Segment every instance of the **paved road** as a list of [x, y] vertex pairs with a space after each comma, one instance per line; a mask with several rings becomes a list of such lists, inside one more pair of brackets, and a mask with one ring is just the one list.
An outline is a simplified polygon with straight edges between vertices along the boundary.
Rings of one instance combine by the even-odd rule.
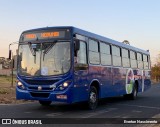
[[[89, 110], [87, 110], [83, 104], [76, 104], [70, 105], [53, 103], [52, 105], [48, 107], [44, 107], [35, 102], [33, 103], [22, 104], [8, 105], [4, 105], [0, 104], [0, 118], [149, 118], [156, 117], [160, 118], [160, 84], [156, 85], [152, 85], [151, 89], [143, 93], [139, 93], [137, 99], [135, 100], [126, 100], [122, 98], [124, 97], [119, 97], [109, 98], [102, 101], [100, 103], [97, 109], [93, 111]], [[133, 124], [129, 126], [136, 126], [134, 125]]]

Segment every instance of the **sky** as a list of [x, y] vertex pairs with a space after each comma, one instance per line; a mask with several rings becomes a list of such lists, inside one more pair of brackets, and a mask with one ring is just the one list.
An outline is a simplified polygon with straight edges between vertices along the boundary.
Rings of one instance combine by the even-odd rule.
[[[145, 50], [149, 50], [151, 54], [151, 59], [154, 64], [157, 57], [160, 52], [160, 0], [78, 0], [16, 0], [0, 0], [0, 57], [8, 57], [8, 48], [10, 43], [18, 41], [21, 33], [26, 30], [50, 26], [74, 26], [97, 34], [122, 42], [125, 40], [129, 41], [131, 45]], [[11, 49], [15, 49], [18, 45], [12, 45]]]

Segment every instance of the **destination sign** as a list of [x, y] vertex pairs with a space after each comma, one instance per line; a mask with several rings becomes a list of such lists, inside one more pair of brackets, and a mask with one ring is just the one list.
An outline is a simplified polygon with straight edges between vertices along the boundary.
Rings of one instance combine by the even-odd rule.
[[22, 41], [31, 41], [35, 40], [50, 39], [54, 39], [52, 38], [61, 39], [68, 38], [69, 36], [69, 30], [64, 30], [62, 31], [49, 31], [35, 32], [31, 33], [31, 32], [23, 34], [21, 40]]

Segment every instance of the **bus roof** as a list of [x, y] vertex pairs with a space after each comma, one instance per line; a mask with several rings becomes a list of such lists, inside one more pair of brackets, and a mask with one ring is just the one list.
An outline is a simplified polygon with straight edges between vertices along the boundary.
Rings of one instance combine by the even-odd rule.
[[130, 45], [125, 44], [121, 42], [113, 40], [103, 36], [96, 34], [95, 34], [91, 32], [86, 31], [72, 26], [57, 26], [55, 27], [47, 27], [35, 29], [28, 30], [23, 32], [23, 33], [27, 32], [36, 31], [45, 30], [56, 29], [54, 28], [61, 29], [72, 29], [74, 33], [75, 33], [88, 37], [92, 38], [96, 40], [103, 41], [101, 42], [106, 42], [111, 44], [125, 48], [138, 52], [143, 53], [148, 55], [150, 54], [149, 52], [135, 47]]

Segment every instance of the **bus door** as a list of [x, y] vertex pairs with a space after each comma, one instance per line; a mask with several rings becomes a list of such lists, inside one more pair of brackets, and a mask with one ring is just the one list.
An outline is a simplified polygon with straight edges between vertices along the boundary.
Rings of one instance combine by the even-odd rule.
[[74, 83], [75, 91], [73, 92], [77, 92], [74, 94], [76, 98], [77, 99], [80, 101], [86, 100], [87, 95], [88, 96], [87, 92], [88, 88], [88, 71], [87, 54], [87, 43], [85, 41], [81, 41], [77, 40], [74, 44], [75, 45], [74, 58], [74, 81], [75, 79]]

